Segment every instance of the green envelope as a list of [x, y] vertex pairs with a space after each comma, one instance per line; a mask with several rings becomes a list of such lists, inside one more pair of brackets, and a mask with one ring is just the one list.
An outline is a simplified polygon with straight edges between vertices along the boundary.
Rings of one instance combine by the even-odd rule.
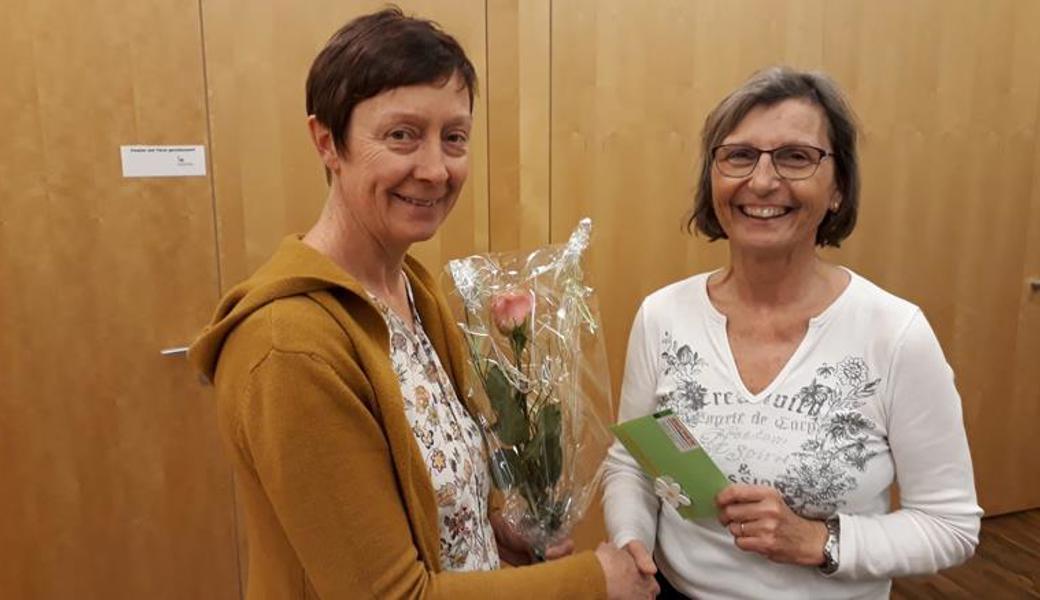
[[[683, 517], [689, 520], [713, 517], [717, 514], [715, 496], [731, 483], [719, 469], [678, 416], [669, 409], [612, 426], [612, 431], [649, 476], [656, 491], [663, 488], [671, 488], [672, 504]], [[668, 494], [657, 493], [665, 501]], [[680, 492], [683, 498], [676, 498], [676, 492]]]

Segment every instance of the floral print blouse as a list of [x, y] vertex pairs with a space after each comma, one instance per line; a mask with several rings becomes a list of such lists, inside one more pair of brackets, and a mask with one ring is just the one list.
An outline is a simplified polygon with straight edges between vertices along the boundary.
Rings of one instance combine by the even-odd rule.
[[406, 415], [430, 473], [439, 513], [441, 567], [446, 570], [463, 571], [492, 570], [500, 566], [494, 534], [487, 515], [490, 484], [483, 438], [478, 426], [459, 399], [452, 383], [424, 330], [409, 287], [408, 296], [415, 326], [414, 331], [388, 306], [370, 293], [370, 298], [381, 311], [389, 329], [391, 360], [401, 386]]

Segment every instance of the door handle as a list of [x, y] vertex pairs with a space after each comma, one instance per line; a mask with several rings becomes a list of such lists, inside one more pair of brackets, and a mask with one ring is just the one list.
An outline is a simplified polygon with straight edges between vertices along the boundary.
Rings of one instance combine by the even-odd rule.
[[160, 350], [160, 354], [164, 356], [186, 356], [189, 348], [188, 346], [181, 346], [179, 347], [173, 347], [167, 348]]
[[1040, 279], [1033, 279], [1029, 281], [1030, 290], [1034, 293], [1040, 292]]

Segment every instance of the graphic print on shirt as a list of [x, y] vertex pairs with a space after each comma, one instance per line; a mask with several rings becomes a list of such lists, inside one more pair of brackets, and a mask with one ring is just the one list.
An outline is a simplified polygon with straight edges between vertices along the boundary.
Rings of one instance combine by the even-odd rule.
[[818, 518], [829, 516], [845, 503], [841, 499], [858, 486], [858, 480], [853, 473], [865, 471], [867, 463], [878, 454], [868, 448], [868, 431], [876, 428], [875, 423], [864, 416], [858, 409], [865, 404], [865, 399], [876, 394], [880, 378], [871, 380], [866, 360], [858, 357], [846, 357], [835, 365], [822, 365], [816, 371], [819, 378], [800, 390], [799, 395], [823, 401], [824, 410], [816, 417], [822, 423], [792, 456], [795, 461], [775, 483], [789, 505], [797, 514]]
[[[877, 393], [880, 378], [872, 379], [867, 362], [861, 357], [848, 356], [833, 364], [823, 364], [816, 369], [812, 381], [793, 394], [783, 394], [780, 385], [777, 392], [758, 398], [749, 398], [729, 389], [708, 389], [704, 373], [710, 366], [703, 356], [665, 331], [661, 342], [662, 376], [670, 378], [671, 388], [658, 399], [658, 410], [671, 409], [687, 423], [733, 482], [772, 485], [779, 490], [792, 510], [806, 517], [819, 518], [831, 515], [845, 503], [845, 498], [859, 486], [859, 476], [878, 453], [874, 448], [881, 436], [875, 423], [860, 410], [869, 398]], [[776, 473], [752, 472], [749, 464], [758, 465], [757, 471], [765, 470], [765, 465], [776, 465]]]
[[695, 415], [704, 407], [707, 388], [700, 384], [697, 377], [707, 362], [687, 345], [681, 345], [666, 331], [662, 342], [663, 350], [661, 356], [666, 365], [662, 375], [673, 377], [676, 387], [665, 400], [666, 407], [671, 409], [690, 425], [696, 421]]

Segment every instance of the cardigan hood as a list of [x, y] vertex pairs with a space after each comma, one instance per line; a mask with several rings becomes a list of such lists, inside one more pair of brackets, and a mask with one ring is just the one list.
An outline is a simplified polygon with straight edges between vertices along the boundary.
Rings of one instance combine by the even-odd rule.
[[[322, 291], [338, 292], [365, 299], [366, 295], [360, 284], [329, 259], [301, 241], [300, 236], [295, 235], [285, 238], [272, 258], [248, 279], [237, 285], [222, 298], [211, 321], [200, 333], [189, 349], [189, 361], [212, 383], [224, 341], [237, 325], [250, 315], [275, 300]], [[409, 270], [414, 270], [415, 262], [410, 257], [406, 260]]]
[[[189, 349], [188, 359], [209, 383], [213, 381], [224, 342], [238, 324], [274, 300], [295, 296], [311, 296], [323, 292], [328, 292], [346, 304], [356, 306], [360, 312], [368, 312], [369, 319], [379, 316], [376, 326], [368, 328], [388, 351], [388, 341], [385, 326], [360, 283], [344, 271], [330, 259], [301, 241], [301, 235], [291, 235], [284, 239], [271, 259], [250, 277], [230, 290], [221, 300], [210, 323], [204, 327]], [[437, 328], [454, 327], [450, 314], [441, 314], [435, 301], [436, 285], [431, 276], [414, 257], [405, 256], [404, 270], [415, 292], [417, 307], [429, 327], [431, 319]], [[456, 383], [460, 383], [463, 369], [460, 356], [435, 343], [445, 367]], [[426, 331], [435, 342], [443, 331]], [[430, 319], [429, 312], [437, 313]]]

